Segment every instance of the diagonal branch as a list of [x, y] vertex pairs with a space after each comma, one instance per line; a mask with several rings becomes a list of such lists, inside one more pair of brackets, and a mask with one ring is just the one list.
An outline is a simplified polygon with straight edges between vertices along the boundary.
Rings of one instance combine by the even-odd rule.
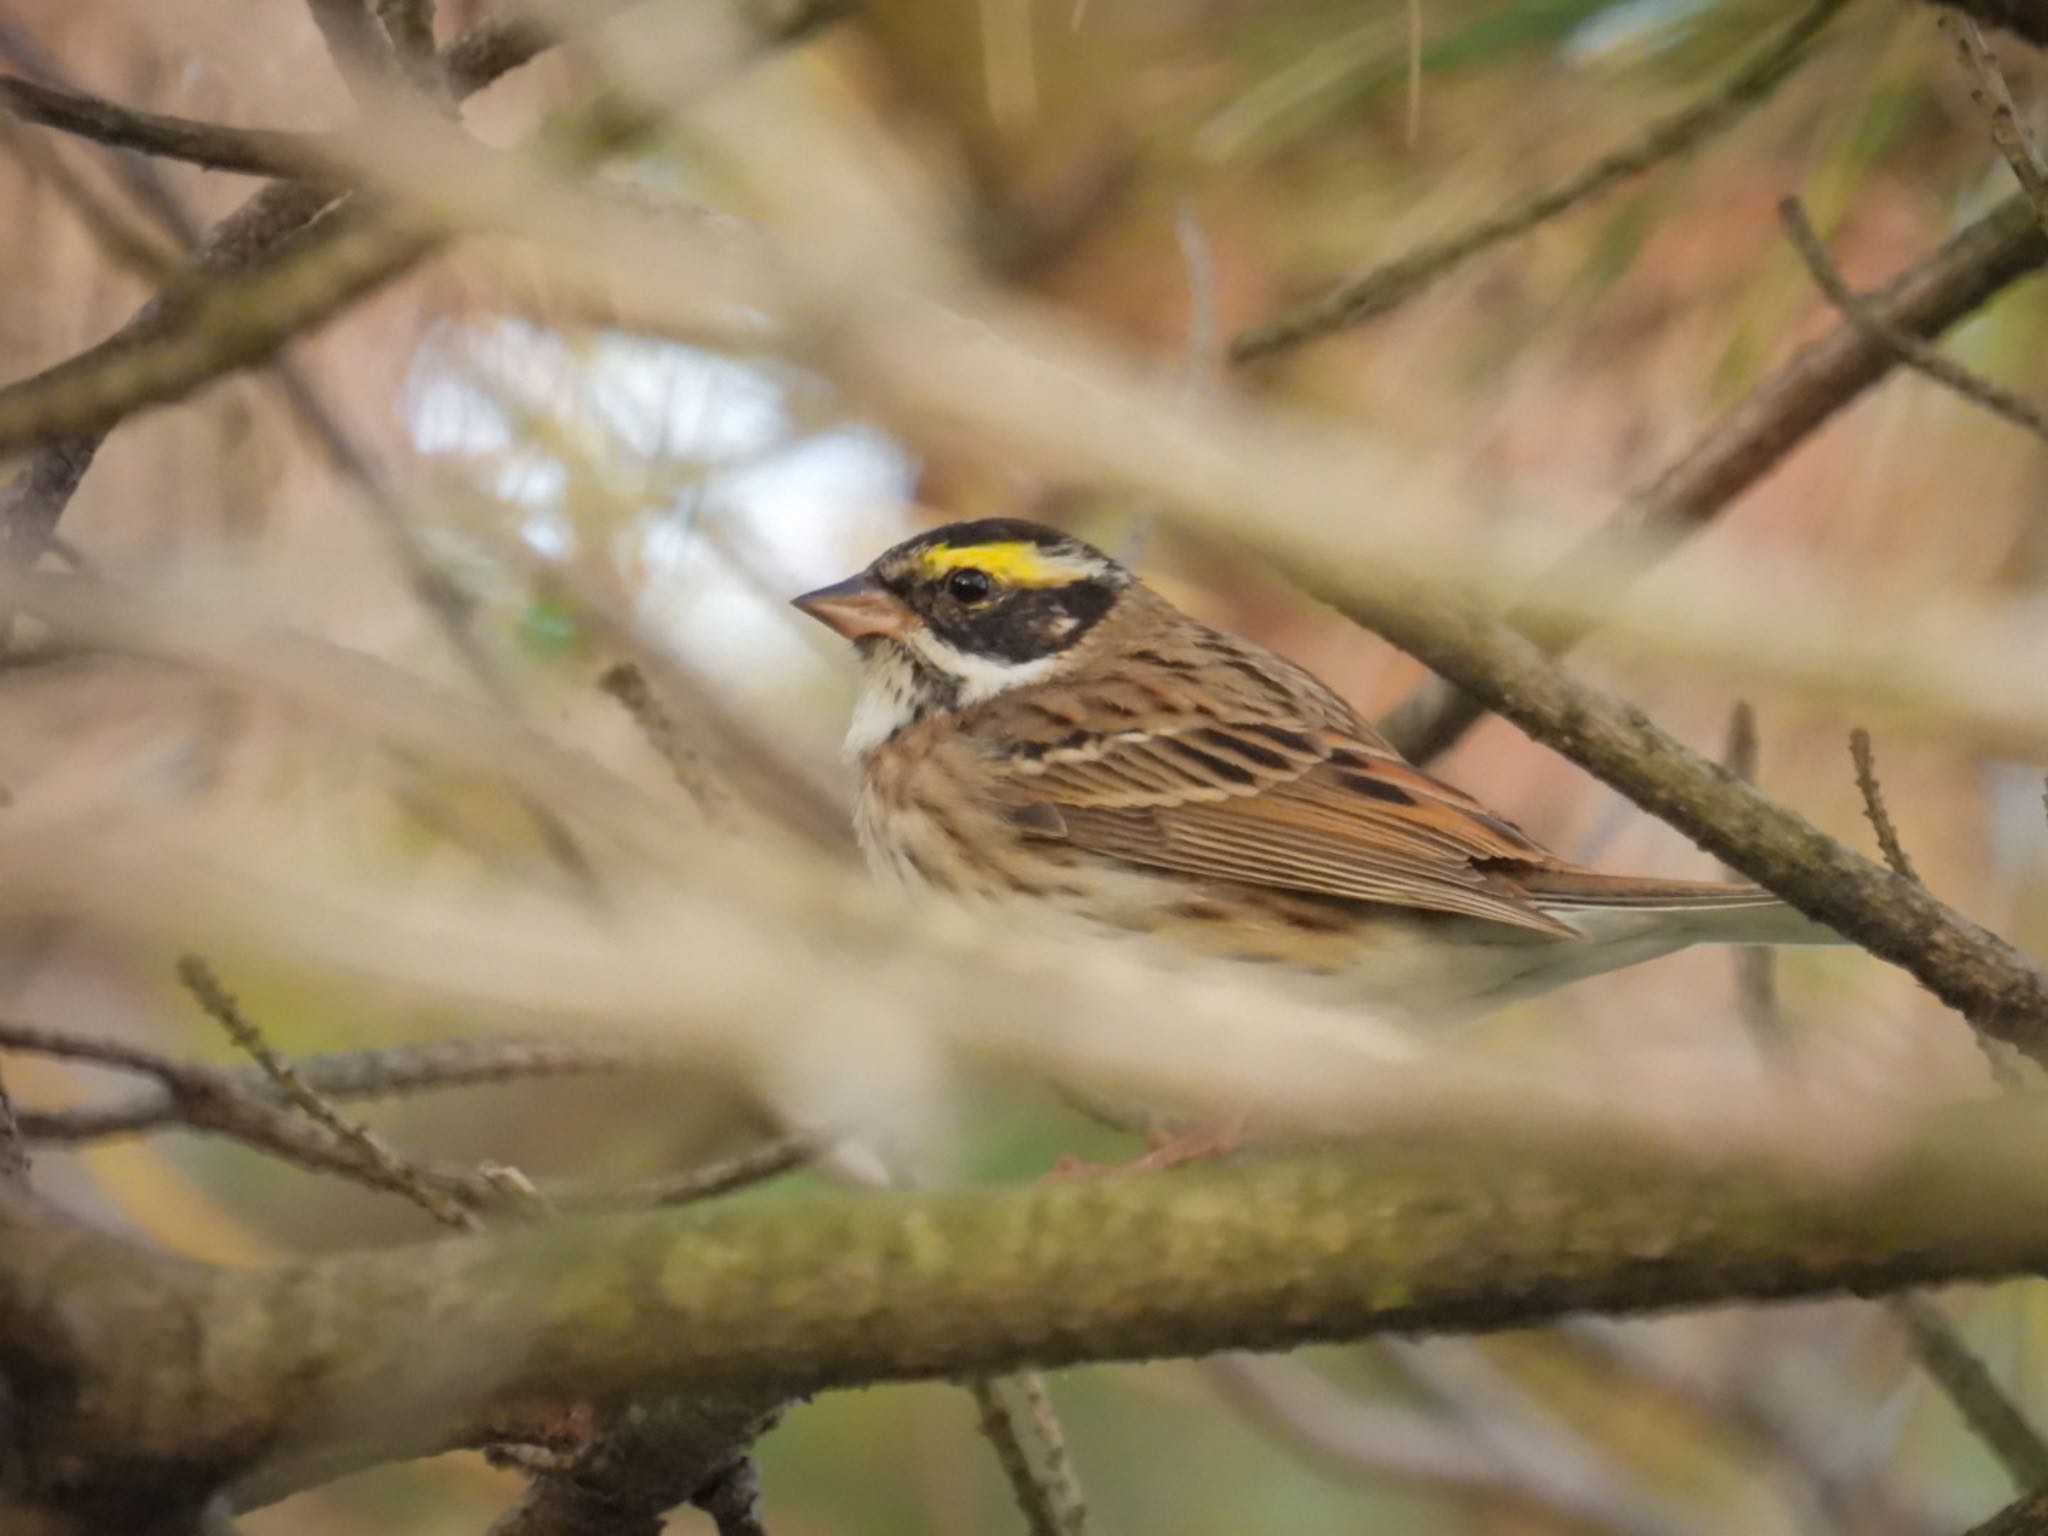
[[[1565, 564], [1601, 554], [1645, 533], [1668, 536], [1674, 547], [1764, 478], [1822, 425], [1888, 374], [1898, 361], [1894, 348], [1858, 324], [1848, 323], [1802, 349], [1708, 428], [1689, 450], [1648, 483], [1633, 490]], [[2048, 241], [2024, 197], [2008, 199], [1864, 301], [1868, 314], [1901, 333], [1924, 338], [1938, 336], [2014, 283], [2048, 264]], [[1411, 758], [1425, 763], [1456, 742], [1484, 710], [1450, 684], [1436, 679], [1420, 687], [1382, 722], [1386, 734]], [[1583, 637], [1586, 629], [1552, 626], [1545, 631], [1545, 645], [1562, 652]], [[1510, 612], [1509, 623], [1526, 626], [1531, 615]]]
[[1957, 363], [1928, 342], [1892, 324], [1875, 312], [1867, 300], [1850, 289], [1816, 232], [1798, 199], [1789, 197], [1780, 203], [1780, 218], [1794, 246], [1818, 287], [1839, 312], [1897, 353], [1901, 361], [1964, 398], [2043, 440], [2048, 442], [2048, 417], [2033, 403]]
[[271, 177], [333, 178], [340, 163], [329, 138], [317, 133], [238, 128], [121, 106], [96, 96], [47, 83], [0, 76], [0, 106], [20, 122], [54, 129], [112, 147], [192, 163], [212, 170]]
[[1558, 183], [1531, 194], [1466, 229], [1422, 245], [1358, 277], [1346, 281], [1322, 297], [1240, 333], [1230, 347], [1231, 360], [1239, 364], [1287, 350], [1386, 313], [1477, 256], [1499, 246], [1661, 164], [1693, 150], [1765, 100], [1804, 62], [1813, 44], [1847, 0], [1813, 0], [1803, 12], [1746, 65], [1701, 100], [1650, 125], [1634, 139], [1599, 158]]
[[[1780, 897], [1910, 973], [1984, 1032], [2048, 1062], [2048, 971], [2010, 945], [1944, 905], [1921, 887], [1865, 859], [1660, 729], [1638, 709], [1581, 681], [1507, 624], [1481, 617], [1422, 592], [1396, 591], [1393, 584], [1371, 596], [1325, 591], [1336, 606], [1417, 657], [1537, 740], [1554, 748]], [[1296, 568], [1295, 576], [1315, 591], [1319, 573]]]
[[1940, 20], [1941, 29], [1953, 39], [1964, 71], [1970, 78], [1973, 98], [1986, 116], [1989, 136], [2008, 164], [2043, 225], [2048, 230], [2048, 170], [2020, 119], [2002, 68], [1971, 17], [1946, 13]]

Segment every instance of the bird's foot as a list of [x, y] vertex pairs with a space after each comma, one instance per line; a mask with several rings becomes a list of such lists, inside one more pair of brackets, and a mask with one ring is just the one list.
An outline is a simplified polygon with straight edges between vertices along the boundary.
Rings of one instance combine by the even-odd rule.
[[1147, 1133], [1147, 1153], [1121, 1164], [1092, 1164], [1069, 1155], [1060, 1157], [1044, 1178], [1049, 1182], [1080, 1180], [1125, 1172], [1158, 1171], [1194, 1161], [1227, 1155], [1242, 1146], [1245, 1118], [1242, 1114], [1234, 1114], [1178, 1131], [1157, 1129]]

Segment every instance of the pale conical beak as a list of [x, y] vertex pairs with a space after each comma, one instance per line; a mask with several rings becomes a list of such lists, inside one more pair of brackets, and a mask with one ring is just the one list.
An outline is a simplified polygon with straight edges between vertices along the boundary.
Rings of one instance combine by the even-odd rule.
[[901, 637], [918, 623], [910, 609], [867, 574], [863, 573], [792, 599], [793, 606], [850, 640], [877, 637]]

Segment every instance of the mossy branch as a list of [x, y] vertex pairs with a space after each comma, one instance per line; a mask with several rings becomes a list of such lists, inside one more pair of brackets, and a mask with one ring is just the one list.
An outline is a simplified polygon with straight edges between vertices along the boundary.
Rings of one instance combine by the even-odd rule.
[[[1272, 1155], [1169, 1175], [937, 1193], [827, 1192], [763, 1203], [580, 1221], [248, 1272], [221, 1272], [151, 1257], [18, 1196], [0, 1194], [0, 1366], [16, 1395], [27, 1486], [47, 1508], [77, 1510], [120, 1489], [233, 1487], [245, 1506], [357, 1467], [468, 1443], [506, 1415], [550, 1401], [614, 1402], [668, 1392], [782, 1391], [1355, 1338], [1379, 1332], [1520, 1328], [1583, 1309], [1622, 1313], [2039, 1273], [2048, 1263], [2048, 1166], [2038, 1156], [2039, 1105], [2011, 1099], [1935, 1116], [1894, 1153], [1855, 1173], [1733, 1158], [1702, 1168], [1609, 1135], [1506, 1136], [1392, 1150], [1367, 1146]], [[112, 1445], [139, 1471], [110, 1485], [103, 1456]]]

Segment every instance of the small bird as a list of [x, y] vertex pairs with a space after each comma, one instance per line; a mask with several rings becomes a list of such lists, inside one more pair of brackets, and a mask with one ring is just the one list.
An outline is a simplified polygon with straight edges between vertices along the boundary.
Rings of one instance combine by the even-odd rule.
[[1473, 798], [1409, 763], [1327, 685], [1266, 649], [1185, 615], [1102, 552], [1051, 527], [1009, 518], [945, 525], [890, 548], [859, 574], [793, 601], [856, 645], [865, 672], [846, 747], [861, 771], [856, 831], [870, 863], [881, 874], [968, 897], [1039, 900], [1117, 928], [1155, 934], [1230, 958], [1274, 962], [1330, 978], [1351, 998], [1414, 1021], [1466, 1015], [1696, 944], [1841, 943], [1836, 935], [1753, 885], [1609, 875], [1562, 860]]

